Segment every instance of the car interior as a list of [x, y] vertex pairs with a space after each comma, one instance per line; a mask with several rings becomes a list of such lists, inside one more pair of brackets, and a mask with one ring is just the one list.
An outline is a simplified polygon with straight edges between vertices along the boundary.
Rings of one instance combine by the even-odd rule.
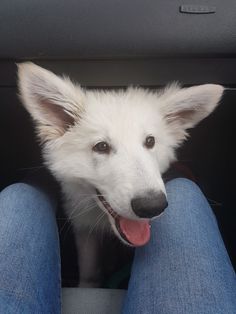
[[[36, 175], [44, 168], [39, 145], [34, 132], [32, 121], [20, 102], [17, 87], [17, 63], [31, 61], [60, 75], [65, 74], [86, 88], [97, 89], [113, 89], [124, 88], [131, 85], [156, 89], [176, 80], [183, 86], [188, 86], [209, 83], [221, 84], [226, 88], [218, 109], [190, 132], [190, 138], [178, 152], [178, 169], [189, 169], [197, 183], [205, 194], [215, 213], [223, 239], [233, 265], [236, 266], [236, 216], [234, 199], [235, 177], [235, 164], [234, 137], [236, 133], [236, 17], [236, 2], [232, 0], [224, 1], [217, 0], [191, 1], [164, 0], [92, 1], [80, 0], [59, 1], [53, 0], [43, 1], [28, 1], [2, 0], [0, 7], [0, 133], [1, 139], [0, 190], [13, 183], [23, 181]], [[58, 223], [61, 240], [62, 270], [62, 305], [63, 313], [79, 313], [79, 309], [83, 309], [83, 313], [120, 313], [129, 278], [129, 268], [132, 261], [133, 251], [125, 252], [122, 245], [116, 244], [121, 251], [120, 257], [115, 259], [116, 271], [109, 271], [110, 265], [106, 266], [108, 270], [103, 287], [87, 289], [77, 287], [79, 281], [73, 233], [68, 222], [65, 228], [66, 217], [61, 206], [59, 189], [49, 173], [42, 177], [42, 184], [56, 187], [58, 200]], [[176, 166], [169, 171], [176, 172]], [[108, 249], [105, 254], [110, 254]]]

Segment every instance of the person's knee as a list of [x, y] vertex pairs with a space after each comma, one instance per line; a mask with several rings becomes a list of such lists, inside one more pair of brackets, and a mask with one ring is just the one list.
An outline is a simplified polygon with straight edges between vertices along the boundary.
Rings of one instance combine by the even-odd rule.
[[177, 192], [180, 190], [183, 192], [187, 194], [192, 193], [198, 193], [202, 194], [202, 193], [198, 185], [194, 182], [186, 178], [177, 178], [167, 182], [166, 186], [167, 192], [168, 194], [168, 191], [172, 193], [175, 192], [179, 193]]
[[175, 201], [173, 202], [178, 202], [182, 200], [199, 200], [205, 198], [201, 190], [198, 185], [194, 182], [188, 179], [184, 178], [177, 178], [167, 182], [166, 187], [167, 195], [169, 202]]
[[3, 190], [0, 194], [0, 211], [7, 215], [12, 215], [16, 214], [22, 216], [29, 216], [30, 212], [35, 210], [35, 215], [37, 215], [37, 207], [45, 208], [52, 207], [49, 197], [44, 193], [35, 187], [31, 185], [24, 183], [17, 183], [10, 185]]
[[175, 212], [177, 216], [179, 211], [182, 216], [186, 215], [188, 216], [192, 214], [198, 214], [204, 212], [204, 214], [209, 213], [212, 215], [211, 209], [204, 195], [198, 185], [192, 181], [188, 179], [184, 178], [178, 178], [170, 181], [166, 184], [167, 195], [169, 206], [169, 211]]
[[0, 228], [2, 233], [11, 234], [11, 238], [17, 237], [22, 239], [31, 238], [34, 233], [35, 238], [39, 233], [43, 239], [45, 239], [56, 233], [56, 224], [55, 213], [53, 204], [50, 200], [50, 197], [39, 189], [31, 185], [23, 183], [16, 183], [5, 188], [0, 194], [0, 213], [1, 217], [0, 222]]

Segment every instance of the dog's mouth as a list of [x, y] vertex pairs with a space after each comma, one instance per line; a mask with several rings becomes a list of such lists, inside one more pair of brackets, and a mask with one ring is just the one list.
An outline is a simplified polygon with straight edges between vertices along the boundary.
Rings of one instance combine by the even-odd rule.
[[150, 224], [149, 220], [134, 220], [123, 217], [119, 215], [113, 210], [111, 206], [106, 200], [104, 196], [96, 189], [97, 196], [99, 200], [105, 209], [107, 213], [111, 216], [115, 223], [115, 227], [118, 233], [122, 239], [124, 241], [128, 244], [135, 247], [144, 245], [149, 241], [150, 237]]

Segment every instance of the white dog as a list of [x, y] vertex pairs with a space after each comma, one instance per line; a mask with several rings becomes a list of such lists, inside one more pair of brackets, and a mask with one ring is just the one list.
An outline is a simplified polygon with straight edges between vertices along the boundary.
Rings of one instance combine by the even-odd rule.
[[[125, 90], [112, 91], [98, 90], [86, 90], [72, 83], [69, 79], [59, 77], [48, 71], [31, 63], [24, 63], [19, 65], [19, 86], [22, 102], [35, 121], [38, 135], [42, 144], [45, 163], [60, 183], [65, 197], [65, 206], [68, 216], [74, 218], [73, 223], [80, 247], [80, 260], [86, 254], [84, 246], [84, 234], [91, 232], [91, 226], [104, 228], [108, 231], [112, 230], [121, 241], [131, 246], [141, 246], [148, 242], [150, 235], [150, 220], [162, 213], [167, 205], [165, 186], [162, 179], [162, 174], [175, 158], [175, 151], [186, 138], [187, 134], [186, 130], [194, 126], [209, 115], [216, 107], [223, 93], [223, 87], [219, 85], [209, 84], [187, 88], [180, 88], [177, 84], [173, 84], [160, 91], [152, 91], [141, 88], [129, 88]], [[91, 258], [86, 258], [85, 267], [80, 270], [82, 283], [87, 281], [93, 268]]]

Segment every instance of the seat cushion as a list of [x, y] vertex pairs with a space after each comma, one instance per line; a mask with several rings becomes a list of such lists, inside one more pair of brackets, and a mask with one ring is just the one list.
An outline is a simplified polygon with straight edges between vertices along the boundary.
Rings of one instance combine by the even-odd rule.
[[124, 290], [112, 289], [90, 288], [62, 288], [62, 314], [111, 314], [109, 313], [116, 314], [121, 313], [122, 304], [126, 291]]

